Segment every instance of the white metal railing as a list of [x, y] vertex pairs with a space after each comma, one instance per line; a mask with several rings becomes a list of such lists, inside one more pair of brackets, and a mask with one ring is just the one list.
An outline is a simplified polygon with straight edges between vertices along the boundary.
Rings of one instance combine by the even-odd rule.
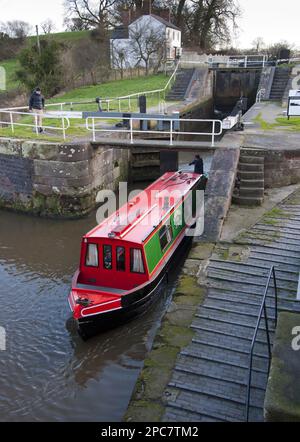
[[100, 99], [99, 103], [101, 107], [106, 106], [106, 111], [110, 111], [114, 102], [117, 107], [117, 110], [120, 112], [124, 111], [124, 108], [122, 108], [122, 103], [128, 101], [128, 106], [126, 110], [131, 111], [132, 107], [131, 108], [132, 100], [144, 95], [145, 96], [158, 95], [159, 110], [157, 111], [160, 113], [164, 113], [165, 109], [165, 96], [166, 92], [171, 84], [175, 81], [177, 72], [179, 67], [179, 61], [176, 65], [174, 70], [164, 88], [153, 90], [147, 91], [143, 91], [119, 97], [111, 98]]
[[264, 98], [266, 93], [266, 89], [264, 88], [260, 89], [257, 93], [256, 98], [256, 103], [260, 103], [263, 98]]
[[254, 65], [261, 64], [263, 68], [265, 66], [268, 59], [269, 58], [265, 55], [245, 55], [237, 56], [239, 55], [235, 55], [233, 56], [229, 56], [229, 58], [227, 64], [228, 67], [232, 66], [241, 65], [246, 68]]
[[[167, 118], [133, 117], [128, 117], [123, 119], [128, 122], [128, 127], [123, 129], [114, 129], [113, 132], [124, 133], [129, 134], [130, 143], [134, 144], [134, 134], [169, 134], [169, 145], [173, 146], [174, 136], [179, 135], [207, 136], [211, 138], [211, 146], [215, 146], [215, 138], [223, 133], [222, 120], [206, 119], [183, 119]], [[92, 132], [93, 141], [96, 141], [96, 132], [111, 132], [111, 128], [100, 128], [96, 126], [96, 121], [111, 119], [115, 119], [115, 117], [106, 117], [88, 117], [86, 120], [86, 129]], [[134, 121], [138, 122], [143, 121], [158, 121], [167, 122], [169, 125], [169, 129], [161, 130], [148, 129], [144, 130], [134, 128]], [[202, 123], [207, 124], [211, 123], [211, 130], [207, 132], [187, 131], [180, 131], [180, 124], [187, 122], [191, 123]], [[219, 131], [215, 130], [217, 125], [219, 125]]]
[[[13, 135], [15, 132], [15, 126], [28, 127], [32, 127], [35, 131], [36, 135], [39, 135], [39, 131], [38, 118], [46, 119], [44, 118], [51, 119], [57, 119], [61, 121], [61, 126], [56, 126], [42, 125], [42, 129], [46, 129], [62, 131], [64, 141], [66, 138], [66, 130], [70, 128], [70, 123], [69, 118], [65, 116], [61, 116], [49, 115], [45, 113], [41, 115], [33, 112], [27, 113], [29, 112], [21, 112], [17, 111], [5, 110], [0, 109], [0, 115], [5, 114], [9, 115], [9, 121], [4, 121], [0, 120], [0, 124], [4, 124], [10, 126]], [[14, 120], [14, 116], [25, 116], [34, 118], [34, 123], [27, 123]]]
[[[114, 108], [116, 108], [118, 112], [127, 112], [132, 110], [132, 104], [134, 99], [137, 99], [141, 96], [146, 95], [144, 96], [158, 95], [158, 112], [164, 114], [166, 109], [165, 95], [170, 86], [175, 80], [179, 65], [179, 61], [175, 67], [174, 71], [168, 80], [164, 88], [152, 90], [144, 91], [123, 96], [118, 97], [102, 98], [99, 99], [99, 104], [102, 109], [109, 112]], [[74, 106], [79, 106], [89, 104], [96, 104], [95, 98], [94, 100], [75, 101], [54, 103], [47, 103], [45, 107], [46, 109], [50, 108], [57, 107], [62, 111], [67, 107], [72, 110]], [[4, 110], [20, 111], [28, 109], [28, 106], [21, 106], [23, 107], [9, 108], [5, 108]]]
[[180, 60], [180, 64], [185, 65], [200, 65], [204, 66], [207, 65], [211, 66], [215, 64], [224, 66], [229, 67], [243, 67], [247, 68], [252, 66], [256, 66], [259, 64], [263, 67], [267, 66], [271, 64], [276, 66], [283, 63], [290, 64], [300, 62], [300, 58], [279, 59], [273, 60], [267, 55], [236, 55], [234, 56], [213, 56], [209, 57], [209, 56], [199, 60], [185, 60], [184, 58]]
[[217, 56], [208, 56], [200, 60], [183, 60], [185, 59], [180, 60], [180, 64], [201, 65], [207, 65], [212, 66], [213, 64], [217, 64], [222, 65], [228, 67], [233, 67], [240, 66], [245, 68], [250, 67], [254, 65], [260, 64], [264, 67], [268, 60], [268, 55], [237, 55], [221, 56], [215, 55]]

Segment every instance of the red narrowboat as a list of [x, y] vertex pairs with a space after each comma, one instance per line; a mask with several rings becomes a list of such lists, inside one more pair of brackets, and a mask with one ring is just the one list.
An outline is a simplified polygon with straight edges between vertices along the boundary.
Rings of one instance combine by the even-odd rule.
[[158, 287], [164, 278], [175, 253], [186, 237], [186, 231], [190, 226], [186, 214], [188, 206], [191, 218], [195, 216], [196, 198], [196, 190], [203, 189], [201, 175], [188, 172], [168, 172], [84, 236], [82, 242], [79, 268], [74, 275], [68, 300], [81, 337], [87, 338], [104, 329], [110, 328], [135, 316], [147, 308], [153, 301]]

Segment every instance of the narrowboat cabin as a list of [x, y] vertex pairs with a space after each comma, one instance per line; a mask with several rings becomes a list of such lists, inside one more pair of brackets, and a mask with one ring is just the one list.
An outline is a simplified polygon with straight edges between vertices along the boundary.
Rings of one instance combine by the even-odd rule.
[[77, 323], [79, 332], [83, 338], [89, 337], [104, 329], [113, 327], [145, 310], [155, 298], [158, 287], [164, 278], [173, 257], [186, 236], [186, 232], [190, 225], [185, 212], [189, 213], [191, 219], [195, 217], [196, 193], [201, 187], [201, 175], [188, 172], [168, 172], [135, 197], [83, 237], [81, 249], [80, 264], [72, 280], [72, 287], [68, 299], [73, 316]]

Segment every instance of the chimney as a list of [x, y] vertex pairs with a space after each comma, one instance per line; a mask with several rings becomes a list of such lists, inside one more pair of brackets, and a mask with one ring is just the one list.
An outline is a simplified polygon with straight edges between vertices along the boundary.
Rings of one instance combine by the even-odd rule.
[[152, 5], [152, 1], [150, 0], [144, 0], [141, 8], [141, 15], [147, 15], [151, 14]]
[[158, 15], [165, 20], [169, 22], [171, 22], [171, 10], [169, 9], [161, 9], [159, 14]]
[[130, 10], [124, 9], [121, 14], [122, 25], [126, 26], [127, 27], [130, 23]]

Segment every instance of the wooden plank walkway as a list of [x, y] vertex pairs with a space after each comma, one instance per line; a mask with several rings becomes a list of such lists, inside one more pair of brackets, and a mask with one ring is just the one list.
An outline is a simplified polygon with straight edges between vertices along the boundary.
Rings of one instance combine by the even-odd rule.
[[[300, 193], [297, 200], [292, 196], [280, 205], [268, 219], [264, 218], [240, 237], [237, 242], [249, 248], [248, 258], [242, 262], [220, 258], [211, 259], [207, 270], [208, 284], [208, 293], [206, 299], [199, 309], [191, 326], [195, 333], [193, 340], [179, 355], [168, 388], [169, 395], [163, 421], [245, 421], [245, 410], [250, 346], [254, 331], [270, 266], [275, 264], [277, 279], [280, 311], [300, 312], [300, 302], [296, 300], [300, 263]], [[263, 421], [263, 407], [267, 380], [268, 354], [265, 329], [262, 320], [254, 353], [254, 368], [251, 391], [250, 412], [250, 421]], [[268, 313], [270, 317], [272, 340], [274, 332], [274, 287], [272, 282], [267, 299]], [[221, 245], [226, 253], [226, 245]]]

